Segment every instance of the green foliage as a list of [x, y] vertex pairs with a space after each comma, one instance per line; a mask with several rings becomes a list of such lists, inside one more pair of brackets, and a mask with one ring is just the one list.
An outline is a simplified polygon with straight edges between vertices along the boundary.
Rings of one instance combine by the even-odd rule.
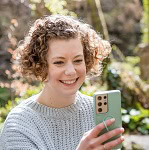
[[24, 99], [28, 99], [27, 98], [39, 93], [41, 91], [42, 87], [42, 85], [37, 86], [39, 87], [34, 86], [26, 90], [27, 91], [23, 94], [25, 95], [22, 95], [23, 100]]
[[13, 102], [10, 100], [8, 102], [5, 106], [0, 108], [0, 127], [2, 127], [2, 125], [6, 118], [9, 112], [18, 104], [19, 100], [17, 97]]
[[10, 89], [6, 88], [0, 88], [0, 107], [2, 107], [7, 103], [8, 99], [12, 98], [11, 97], [10, 93]]
[[[68, 15], [75, 16], [77, 15], [73, 12], [68, 10], [67, 8], [67, 4], [66, 0], [30, 0], [31, 6], [32, 10], [38, 10], [38, 7], [44, 6], [44, 8], [39, 8], [41, 9], [48, 10], [50, 14], [55, 14]], [[41, 14], [44, 15], [48, 15], [46, 14]]]
[[126, 111], [126, 109], [122, 109], [122, 118], [123, 124], [125, 128], [125, 130], [126, 128], [128, 132], [133, 132], [135, 133], [140, 132], [141, 134], [145, 134], [145, 135], [149, 134], [149, 111], [148, 109], [144, 109], [138, 102], [136, 105], [136, 109], [132, 108], [128, 108]]
[[107, 81], [109, 81], [108, 87], [110, 88], [108, 89], [116, 89], [121, 90], [120, 80], [121, 81], [120, 75], [120, 71], [119, 70], [114, 68], [110, 66], [108, 68], [107, 79]]
[[81, 93], [85, 94], [86, 95], [91, 96], [95, 93], [93, 92], [96, 92], [97, 88], [96, 84], [95, 86], [90, 84], [90, 81], [87, 79], [84, 83], [82, 87], [80, 89]]
[[125, 69], [126, 67], [128, 71], [133, 71], [136, 75], [140, 75], [141, 73], [140, 74], [140, 69], [138, 65], [140, 61], [140, 57], [136, 56], [127, 56], [126, 59], [126, 63], [122, 63], [125, 65]]
[[76, 14], [72, 12], [67, 9], [65, 9], [67, 5], [67, 2], [64, 0], [52, 0], [48, 1], [50, 0], [45, 0], [45, 7], [49, 9], [50, 10], [52, 14], [60, 14], [65, 15], [69, 14], [74, 16]]

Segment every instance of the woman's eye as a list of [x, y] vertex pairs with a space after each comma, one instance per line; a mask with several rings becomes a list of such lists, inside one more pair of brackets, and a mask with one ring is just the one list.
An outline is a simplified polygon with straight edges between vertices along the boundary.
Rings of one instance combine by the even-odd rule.
[[76, 60], [73, 62], [80, 63], [84, 60], [80, 59], [78, 60]]
[[57, 61], [52, 64], [58, 64], [59, 65], [65, 63], [62, 61]]

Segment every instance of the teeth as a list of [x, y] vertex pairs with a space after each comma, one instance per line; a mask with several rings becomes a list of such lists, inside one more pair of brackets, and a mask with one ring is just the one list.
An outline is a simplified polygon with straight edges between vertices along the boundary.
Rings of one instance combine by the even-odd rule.
[[72, 84], [76, 82], [76, 78], [75, 80], [69, 81], [62, 81], [63, 83], [68, 84]]

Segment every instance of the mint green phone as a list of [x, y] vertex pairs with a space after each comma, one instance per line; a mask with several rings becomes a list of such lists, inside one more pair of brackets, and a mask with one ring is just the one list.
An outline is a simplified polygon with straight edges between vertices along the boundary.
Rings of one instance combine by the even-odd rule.
[[[121, 94], [119, 90], [112, 90], [110, 91], [103, 91], [94, 93], [94, 97], [93, 95], [94, 101], [94, 113], [95, 123], [96, 125], [100, 123], [104, 122], [109, 119], [114, 118], [115, 118], [115, 122], [111, 125], [107, 127], [105, 127], [103, 131], [99, 134], [99, 136], [107, 132], [116, 128], [122, 127], [121, 112]], [[105, 142], [106, 143], [113, 140], [114, 140], [121, 136], [119, 135], [117, 136], [115, 136]], [[122, 148], [122, 144], [120, 144], [115, 147], [114, 148], [114, 149], [118, 149]]]

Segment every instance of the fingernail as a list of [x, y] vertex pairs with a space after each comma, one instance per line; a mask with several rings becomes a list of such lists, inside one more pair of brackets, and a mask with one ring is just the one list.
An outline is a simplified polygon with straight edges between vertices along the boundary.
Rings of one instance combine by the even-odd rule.
[[123, 132], [124, 132], [124, 128], [119, 129]]
[[113, 123], [115, 120], [115, 118], [110, 119]]
[[124, 139], [124, 136], [121, 136], [120, 140], [121, 138], [121, 141], [124, 141], [125, 137]]

